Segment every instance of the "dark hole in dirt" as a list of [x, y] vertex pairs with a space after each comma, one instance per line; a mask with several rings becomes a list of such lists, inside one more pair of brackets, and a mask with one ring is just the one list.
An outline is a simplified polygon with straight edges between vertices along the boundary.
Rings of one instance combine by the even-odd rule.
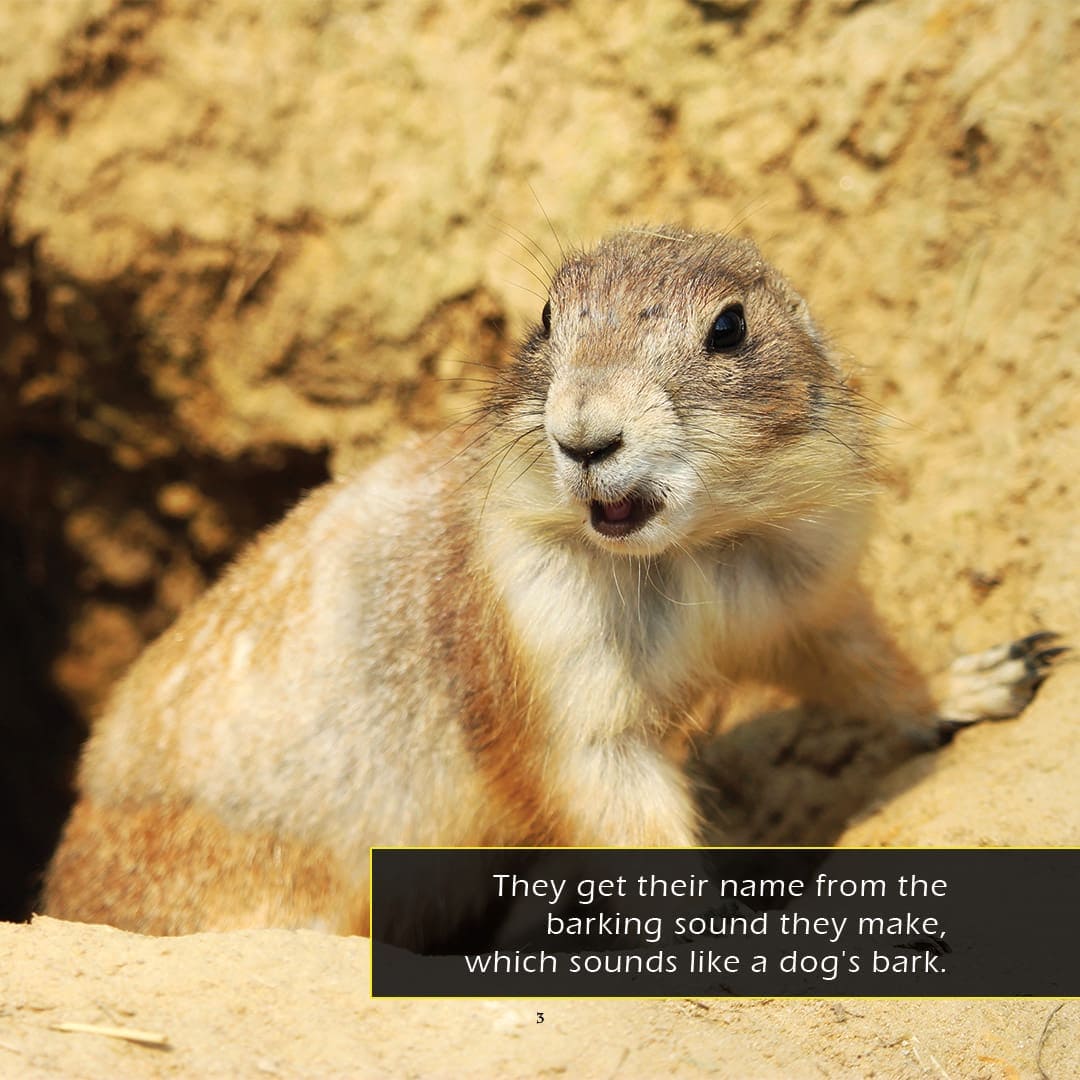
[[[0, 717], [0, 919], [19, 920], [32, 913], [44, 869], [71, 803], [74, 766], [87, 728], [109, 685], [144, 645], [165, 628], [190, 596], [211, 582], [253, 533], [280, 518], [308, 490], [328, 477], [325, 453], [281, 448], [259, 460], [224, 461], [182, 456], [134, 474], [114, 468], [104, 450], [63, 436], [47, 437], [25, 433], [11, 441], [0, 468], [0, 592], [3, 614], [0, 678], [5, 692]], [[192, 492], [213, 513], [218, 545], [202, 547], [191, 518], [175, 518], [158, 510], [161, 490]], [[129, 528], [134, 511], [142, 528]]]
[[71, 804], [73, 771], [82, 739], [110, 687], [143, 647], [212, 581], [256, 532], [281, 518], [305, 491], [328, 479], [327, 451], [268, 444], [227, 457], [202, 445], [159, 391], [151, 373], [162, 349], [140, 315], [138, 286], [113, 280], [91, 284], [69, 280], [43, 260], [34, 241], [19, 245], [0, 221], [0, 707], [0, 919], [23, 919], [34, 909], [43, 870]]

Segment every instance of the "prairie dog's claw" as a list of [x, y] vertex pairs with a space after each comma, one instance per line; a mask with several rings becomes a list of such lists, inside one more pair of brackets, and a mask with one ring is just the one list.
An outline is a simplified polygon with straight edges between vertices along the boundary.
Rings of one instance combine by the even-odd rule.
[[948, 742], [959, 728], [984, 720], [1008, 719], [1017, 716], [1029, 703], [1059, 657], [1070, 651], [1068, 646], [1045, 647], [1060, 637], [1052, 631], [1039, 631], [1013, 642], [1001, 644], [985, 651], [960, 657], [950, 667], [945, 676], [945, 692], [942, 697], [939, 731], [943, 742]]

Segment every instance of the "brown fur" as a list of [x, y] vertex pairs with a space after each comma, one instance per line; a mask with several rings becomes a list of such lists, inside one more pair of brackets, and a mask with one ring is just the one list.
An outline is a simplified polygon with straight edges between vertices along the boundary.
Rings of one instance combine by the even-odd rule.
[[[304, 925], [324, 919], [329, 904], [340, 904], [343, 883], [332, 853], [292, 843], [272, 834], [243, 833], [224, 828], [214, 816], [186, 807], [157, 804], [99, 807], [83, 799], [75, 809], [66, 829], [65, 842], [52, 867], [50, 905], [58, 910], [77, 910], [82, 921], [109, 923], [147, 934], [170, 935], [205, 926], [221, 930], [256, 925]], [[328, 928], [340, 933], [367, 933], [367, 896], [358, 892], [342, 911], [346, 917]], [[138, 874], [139, 888], [130, 888], [131, 875]]]
[[[876, 486], [869, 426], [802, 300], [748, 242], [675, 230], [637, 230], [570, 257], [551, 281], [549, 310], [467, 429], [446, 438], [406, 444], [361, 475], [319, 490], [265, 536], [132, 667], [93, 731], [80, 770], [81, 795], [45, 881], [46, 911], [161, 934], [268, 924], [363, 932], [367, 925], [368, 851], [372, 845], [692, 845], [698, 837], [698, 812], [682, 762], [707, 701], [743, 680], [769, 681], [841, 716], [870, 717], [887, 729], [926, 730], [935, 708], [924, 681], [881, 627], [856, 579]], [[734, 305], [745, 314], [746, 337], [718, 346], [711, 336], [715, 319]], [[982, 674], [967, 688], [966, 716], [986, 709]]]

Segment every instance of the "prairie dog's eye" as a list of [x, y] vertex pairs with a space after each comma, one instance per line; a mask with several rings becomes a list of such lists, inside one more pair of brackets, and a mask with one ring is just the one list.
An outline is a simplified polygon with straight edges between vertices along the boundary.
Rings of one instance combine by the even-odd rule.
[[551, 306], [550, 302], [546, 302], [543, 308], [541, 318], [544, 336], [549, 336], [551, 327]]
[[708, 351], [713, 352], [731, 349], [738, 345], [744, 340], [746, 332], [746, 323], [742, 306], [737, 303], [723, 309], [714, 321], [709, 331], [705, 344]]

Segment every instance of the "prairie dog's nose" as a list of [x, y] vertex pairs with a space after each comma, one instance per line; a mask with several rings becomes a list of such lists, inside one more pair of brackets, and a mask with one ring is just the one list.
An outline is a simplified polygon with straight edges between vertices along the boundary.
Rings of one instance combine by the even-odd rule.
[[566, 377], [552, 382], [545, 406], [545, 426], [560, 455], [573, 462], [586, 468], [612, 457], [623, 446], [627, 417], [627, 403], [623, 397], [623, 388], [613, 384], [610, 376], [590, 371], [572, 373]]
[[616, 433], [591, 436], [584, 436], [574, 439], [555, 436], [555, 440], [561, 452], [572, 460], [586, 467], [610, 457], [623, 445], [622, 431]]

